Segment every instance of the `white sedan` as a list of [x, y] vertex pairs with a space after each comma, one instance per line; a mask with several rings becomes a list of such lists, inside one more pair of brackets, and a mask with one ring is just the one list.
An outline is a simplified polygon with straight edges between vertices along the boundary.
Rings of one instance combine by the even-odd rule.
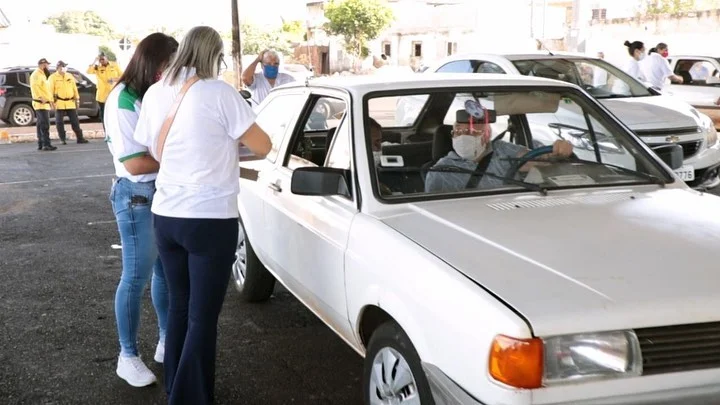
[[[717, 270], [717, 247], [720, 242], [720, 198], [692, 190], [672, 172], [683, 162], [680, 145], [663, 146], [655, 152], [577, 86], [544, 79], [493, 75], [439, 74], [396, 77], [363, 77], [322, 79], [276, 87], [258, 109], [258, 122], [272, 137], [273, 151], [264, 159], [241, 163], [240, 234], [233, 279], [243, 301], [264, 301], [271, 297], [276, 280], [282, 284], [365, 359], [363, 390], [364, 404], [574, 404], [710, 404], [720, 396], [720, 274]], [[426, 102], [409, 125], [394, 128], [397, 102], [405, 97], [423, 98]], [[328, 99], [345, 104], [345, 112], [325, 122], [322, 130], [311, 124], [314, 106]], [[556, 140], [534, 140], [537, 131], [556, 134]], [[578, 139], [571, 154], [561, 133]], [[489, 139], [487, 128], [505, 125]]]

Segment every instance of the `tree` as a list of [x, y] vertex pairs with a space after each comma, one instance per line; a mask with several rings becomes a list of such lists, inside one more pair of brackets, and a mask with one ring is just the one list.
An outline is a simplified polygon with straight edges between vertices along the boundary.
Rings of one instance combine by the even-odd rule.
[[297, 42], [305, 40], [306, 34], [306, 29], [302, 21], [283, 21], [281, 31], [284, 35], [288, 41], [293, 41]]
[[329, 34], [341, 36], [345, 39], [346, 51], [356, 56], [365, 57], [369, 54], [367, 43], [377, 38], [383, 30], [387, 28], [393, 20], [392, 10], [378, 0], [333, 0], [325, 6], [325, 16], [328, 20], [325, 27]]
[[[287, 55], [291, 54], [291, 48], [289, 43], [280, 30], [264, 30], [248, 22], [242, 22], [240, 27], [242, 42], [242, 53], [245, 55], [256, 55], [264, 49], [273, 49], [282, 54]], [[232, 39], [231, 33], [227, 32], [222, 34], [223, 38], [230, 40]]]
[[640, 13], [645, 16], [656, 17], [667, 14], [673, 15], [690, 12], [695, 10], [695, 0], [645, 0], [641, 7]]
[[101, 45], [100, 47], [99, 45], [99, 53], [101, 53], [105, 54], [108, 60], [111, 61], [117, 61], [117, 59], [116, 55], [112, 49], [109, 46], [105, 45]]
[[54, 26], [57, 32], [62, 33], [75, 33], [99, 36], [106, 38], [116, 38], [115, 32], [111, 25], [100, 16], [93, 11], [67, 11], [46, 19], [43, 23]]

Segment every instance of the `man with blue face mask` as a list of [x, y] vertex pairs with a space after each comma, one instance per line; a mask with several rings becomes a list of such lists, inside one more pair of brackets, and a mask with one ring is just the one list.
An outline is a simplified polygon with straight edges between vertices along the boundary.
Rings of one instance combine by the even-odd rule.
[[[295, 81], [294, 77], [286, 73], [279, 72], [280, 60], [279, 55], [274, 50], [263, 50], [258, 56], [255, 61], [246, 68], [242, 76], [244, 84], [249, 88], [253, 95], [253, 99], [256, 103], [260, 104], [274, 87], [289, 83]], [[254, 73], [259, 62], [262, 68], [262, 72]]]

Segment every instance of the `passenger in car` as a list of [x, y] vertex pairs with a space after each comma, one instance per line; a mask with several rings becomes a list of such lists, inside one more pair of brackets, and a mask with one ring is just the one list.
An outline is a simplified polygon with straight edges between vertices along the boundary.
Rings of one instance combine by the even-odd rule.
[[[446, 156], [440, 159], [430, 168], [425, 181], [425, 191], [429, 193], [446, 192], [455, 192], [467, 189], [486, 189], [502, 187], [504, 182], [502, 178], [507, 176], [515, 161], [513, 158], [519, 158], [526, 154], [529, 150], [525, 147], [501, 140], [491, 141], [491, 127], [487, 124], [476, 124], [473, 129], [468, 123], [456, 121], [451, 132], [453, 150]], [[544, 156], [553, 157], [570, 157], [573, 152], [573, 147], [568, 141], [558, 140], [553, 145], [553, 153]], [[519, 171], [528, 171], [536, 162], [530, 162], [521, 167]], [[453, 168], [461, 169], [458, 172], [439, 171]], [[461, 171], [471, 171], [477, 173], [471, 174]]]

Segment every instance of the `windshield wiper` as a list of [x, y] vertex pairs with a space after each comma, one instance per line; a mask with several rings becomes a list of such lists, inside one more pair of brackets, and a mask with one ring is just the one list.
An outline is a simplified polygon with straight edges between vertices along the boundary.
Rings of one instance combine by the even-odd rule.
[[593, 96], [597, 99], [601, 99], [620, 98], [631, 98], [634, 96], [630, 95], [612, 94], [609, 94], [605, 95], [599, 95]]
[[508, 183], [522, 187], [527, 190], [539, 192], [543, 196], [547, 196], [547, 188], [539, 185], [525, 182], [511, 178], [502, 176], [489, 172], [484, 172], [456, 167], [448, 166], [438, 166], [440, 167], [430, 168], [426, 171], [431, 172], [461, 173], [473, 175], [487, 175], [494, 178], [502, 180]]

